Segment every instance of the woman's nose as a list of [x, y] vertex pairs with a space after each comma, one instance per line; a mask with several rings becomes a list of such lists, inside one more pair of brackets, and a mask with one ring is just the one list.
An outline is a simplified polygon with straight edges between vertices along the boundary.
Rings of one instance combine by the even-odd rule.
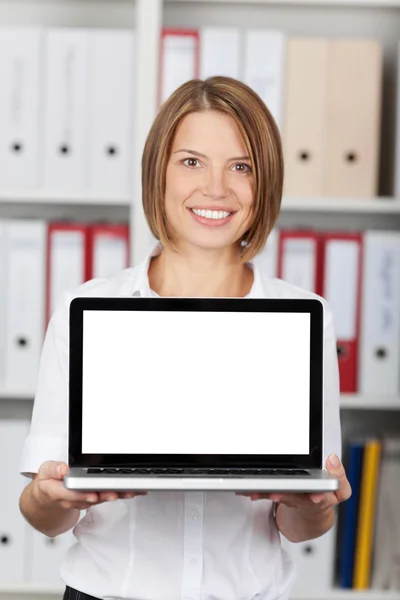
[[223, 169], [210, 169], [207, 175], [207, 180], [205, 183], [204, 195], [205, 195], [214, 199], [225, 198], [229, 194], [226, 179], [226, 175]]

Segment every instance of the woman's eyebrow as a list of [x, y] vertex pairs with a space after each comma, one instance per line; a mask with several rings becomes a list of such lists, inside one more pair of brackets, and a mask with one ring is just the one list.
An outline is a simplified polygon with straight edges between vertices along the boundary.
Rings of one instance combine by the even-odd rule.
[[[180, 149], [173, 152], [173, 154], [175, 154], [181, 152], [192, 154], [201, 158], [203, 158], [209, 160], [207, 156], [201, 153], [191, 149]], [[228, 161], [237, 161], [250, 160], [250, 157], [247, 155], [243, 155], [245, 156], [235, 157], [229, 158]]]

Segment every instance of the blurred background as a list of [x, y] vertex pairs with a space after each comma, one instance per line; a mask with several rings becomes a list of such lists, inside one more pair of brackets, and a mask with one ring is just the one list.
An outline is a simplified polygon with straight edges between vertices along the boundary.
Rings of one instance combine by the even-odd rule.
[[140, 160], [145, 139], [158, 107], [182, 82], [197, 77], [228, 75], [241, 79], [258, 92], [270, 109], [282, 133], [286, 170], [284, 196], [280, 218], [259, 260], [269, 273], [323, 295], [331, 303], [336, 323], [341, 381], [341, 409], [344, 461], [353, 486], [353, 499], [340, 508], [335, 528], [320, 539], [298, 545], [285, 544], [301, 571], [292, 595], [293, 599], [400, 600], [400, 118], [399, 70], [400, 66], [400, 0], [0, 0], [0, 473], [0, 599], [61, 599], [63, 586], [58, 574], [58, 563], [74, 539], [70, 532], [51, 540], [31, 529], [19, 514], [18, 498], [26, 482], [18, 473], [21, 449], [28, 431], [41, 348], [47, 323], [63, 291], [93, 277], [106, 277], [142, 260], [152, 242], [141, 208]]

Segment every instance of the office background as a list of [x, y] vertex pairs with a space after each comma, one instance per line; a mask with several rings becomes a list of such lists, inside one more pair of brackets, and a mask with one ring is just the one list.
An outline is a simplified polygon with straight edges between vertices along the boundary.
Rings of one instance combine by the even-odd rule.
[[0, 457], [2, 480], [0, 507], [0, 599], [60, 599], [63, 587], [57, 573], [57, 564], [73, 539], [70, 533], [51, 540], [29, 528], [18, 514], [18, 497], [25, 482], [18, 475], [20, 449], [27, 434], [44, 329], [62, 291], [94, 276], [104, 276], [142, 259], [152, 242], [141, 209], [140, 158], [144, 141], [160, 101], [187, 77], [229, 73], [249, 83], [263, 96], [281, 127], [286, 163], [285, 195], [280, 219], [260, 259], [269, 272], [325, 295], [333, 307], [337, 328], [342, 387], [343, 456], [356, 491], [349, 509], [341, 510], [336, 528], [318, 540], [288, 547], [301, 572], [293, 593], [293, 599], [400, 599], [400, 486], [399, 448], [400, 428], [400, 141], [398, 89], [400, 26], [400, 0], [0, 0], [0, 287]]

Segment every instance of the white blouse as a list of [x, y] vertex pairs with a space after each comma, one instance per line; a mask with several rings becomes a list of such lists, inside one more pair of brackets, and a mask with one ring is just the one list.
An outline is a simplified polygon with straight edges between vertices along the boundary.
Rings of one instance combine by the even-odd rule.
[[[68, 552], [61, 566], [61, 576], [66, 585], [101, 599], [162, 600], [287, 600], [296, 575], [296, 568], [281, 547], [280, 538], [272, 511], [273, 502], [266, 500], [254, 501], [231, 492], [195, 492], [153, 492], [131, 499], [105, 503], [89, 508], [73, 530], [76, 542]], [[82, 285], [74, 293], [68, 294], [51, 319], [44, 344], [30, 432], [25, 444], [19, 471], [29, 477], [47, 460], [68, 462], [68, 313], [70, 300], [76, 296], [156, 296], [149, 286], [148, 269], [151, 257], [160, 251], [158, 245], [141, 265], [124, 271], [116, 277], [106, 280], [93, 280]], [[341, 441], [339, 407], [340, 396], [336, 344], [332, 314], [324, 300], [324, 463], [331, 452], [341, 455]], [[275, 298], [312, 298], [317, 296], [280, 280], [268, 278], [256, 261], [252, 263], [254, 282], [248, 297]]]

